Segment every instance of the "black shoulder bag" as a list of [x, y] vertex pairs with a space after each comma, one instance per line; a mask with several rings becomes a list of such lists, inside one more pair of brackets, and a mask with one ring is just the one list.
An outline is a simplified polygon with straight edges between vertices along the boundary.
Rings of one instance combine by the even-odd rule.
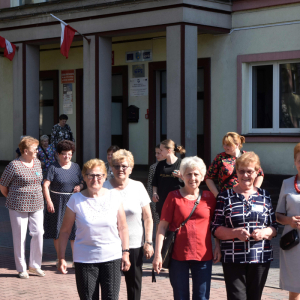
[[281, 237], [280, 242], [280, 246], [282, 250], [289, 250], [293, 248], [294, 247], [299, 244], [299, 238], [298, 234], [297, 229], [293, 229]]
[[[198, 197], [192, 210], [190, 214], [180, 225], [175, 231], [172, 231], [168, 230], [165, 235], [161, 252], [162, 258], [162, 267], [167, 269], [169, 268], [173, 250], [174, 245], [176, 236], [180, 228], [184, 226], [191, 217], [195, 210], [197, 206], [200, 202], [202, 194], [201, 190]], [[152, 282], [156, 282], [154, 273], [154, 269], [153, 268], [152, 275]]]

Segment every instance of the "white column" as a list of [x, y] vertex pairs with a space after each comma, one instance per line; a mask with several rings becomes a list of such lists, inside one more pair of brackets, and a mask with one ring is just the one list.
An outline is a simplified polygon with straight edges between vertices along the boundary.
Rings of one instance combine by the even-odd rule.
[[40, 63], [40, 59], [39, 46], [33, 45], [26, 45], [26, 79], [25, 77], [26, 85], [26, 135], [29, 135], [39, 139], [39, 81]]
[[83, 100], [83, 159], [84, 162], [96, 157], [96, 138], [95, 134], [96, 130], [95, 125], [95, 93], [96, 89], [95, 78], [95, 58], [96, 60], [95, 51], [95, 36], [89, 36], [90, 42], [89, 44], [84, 38], [83, 41]]
[[13, 125], [13, 146], [15, 150], [17, 148], [20, 141], [20, 136], [23, 135], [23, 61], [22, 57], [23, 51], [23, 44], [16, 44], [17, 48], [13, 61], [13, 118], [14, 116]]
[[112, 69], [112, 42], [111, 38], [99, 37], [99, 158], [106, 161], [106, 152], [111, 144], [111, 105]]
[[186, 25], [185, 28], [185, 58], [184, 56], [185, 64], [184, 66], [185, 70], [185, 121], [185, 140], [186, 156], [193, 156], [197, 155], [197, 26], [192, 26]]

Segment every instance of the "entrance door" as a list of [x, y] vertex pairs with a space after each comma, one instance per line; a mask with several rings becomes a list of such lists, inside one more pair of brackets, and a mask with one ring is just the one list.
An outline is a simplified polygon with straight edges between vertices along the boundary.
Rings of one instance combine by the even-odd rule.
[[119, 146], [122, 149], [128, 149], [129, 144], [128, 135], [127, 109], [128, 105], [128, 66], [117, 66], [112, 68], [112, 108], [111, 129], [112, 135], [111, 140], [111, 144]]
[[47, 135], [50, 137], [53, 125], [58, 123], [58, 117], [59, 112], [58, 111], [59, 104], [58, 81], [58, 69], [53, 71], [40, 71], [40, 111], [39, 132], [40, 136], [43, 135]]

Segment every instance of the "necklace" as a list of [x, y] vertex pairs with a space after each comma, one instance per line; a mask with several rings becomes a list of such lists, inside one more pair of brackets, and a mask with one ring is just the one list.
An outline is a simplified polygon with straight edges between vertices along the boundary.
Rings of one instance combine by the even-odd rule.
[[297, 184], [298, 174], [295, 176], [294, 185], [295, 189], [298, 194], [300, 194], [300, 190]]

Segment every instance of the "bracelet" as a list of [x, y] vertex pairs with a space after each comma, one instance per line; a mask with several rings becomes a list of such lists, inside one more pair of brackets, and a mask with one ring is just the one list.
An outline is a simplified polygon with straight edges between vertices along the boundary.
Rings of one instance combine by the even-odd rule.
[[145, 243], [149, 244], [149, 245], [153, 246], [153, 242], [150, 242], [146, 241]]
[[128, 249], [124, 249], [123, 248], [122, 253], [127, 252], [130, 254], [130, 250]]

